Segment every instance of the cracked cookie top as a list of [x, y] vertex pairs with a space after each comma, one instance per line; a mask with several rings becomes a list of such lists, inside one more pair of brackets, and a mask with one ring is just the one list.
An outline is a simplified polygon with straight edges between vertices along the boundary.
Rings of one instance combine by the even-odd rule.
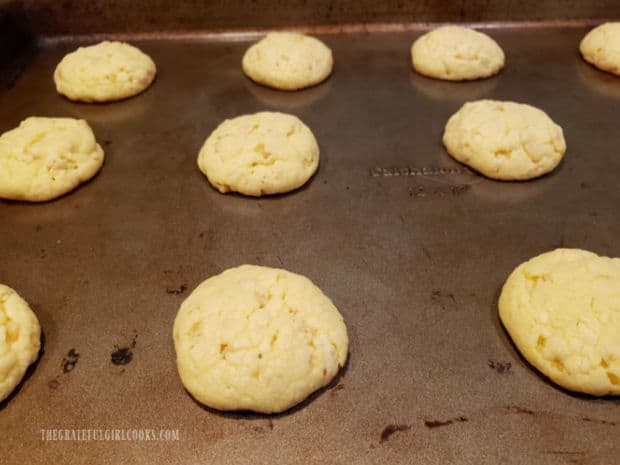
[[261, 196], [267, 194], [285, 193], [298, 188], [308, 181], [318, 167], [319, 159], [319, 148], [316, 140], [310, 129], [295, 116], [274, 112], [262, 112], [241, 116], [222, 122], [206, 140], [198, 156], [198, 166], [213, 186], [223, 193], [232, 191], [251, 196]]
[[242, 68], [245, 74], [254, 81], [269, 87], [285, 90], [296, 90], [315, 85], [323, 81], [331, 74], [333, 66], [333, 59], [331, 50], [320, 40], [303, 34], [284, 32], [274, 32], [268, 34], [262, 39], [248, 48], [242, 60]]
[[156, 65], [150, 57], [137, 48], [127, 43], [114, 41], [104, 41], [97, 44], [85, 47], [81, 47], [65, 56], [55, 68], [54, 79], [57, 91], [72, 100], [88, 102], [101, 102], [114, 101], [131, 97], [144, 91], [154, 80], [156, 73]]
[[454, 158], [490, 178], [501, 180], [525, 180], [535, 178], [551, 171], [559, 164], [566, 150], [566, 145], [561, 127], [554, 123], [545, 112], [532, 106], [508, 101], [480, 100], [466, 103], [447, 121], [443, 137], [443, 142], [449, 154]]
[[517, 267], [505, 283], [499, 301], [499, 315], [505, 327], [521, 353], [533, 365], [553, 381], [566, 389], [596, 395], [620, 395], [620, 259], [604, 257], [580, 249], [556, 249], [533, 258]]
[[91, 178], [97, 173], [103, 164], [104, 154], [87, 122], [83, 120], [68, 118], [53, 118], [31, 117], [26, 119], [16, 128], [0, 135], [0, 197], [15, 200], [23, 200], [36, 202], [50, 200], [65, 194]]
[[265, 413], [275, 413], [289, 409], [332, 380], [346, 361], [348, 349], [347, 330], [342, 316], [327, 296], [307, 278], [284, 270], [244, 264], [203, 281], [181, 305], [175, 320], [173, 334], [179, 374], [186, 389], [200, 402], [210, 407], [222, 410], [249, 410]]
[[504, 67], [505, 57], [503, 50], [492, 38], [485, 34], [468, 28], [457, 26], [444, 26], [433, 30], [419, 37], [413, 44], [411, 50], [412, 64], [414, 69], [421, 74], [437, 79], [456, 81], [480, 79], [489, 77], [499, 72]]

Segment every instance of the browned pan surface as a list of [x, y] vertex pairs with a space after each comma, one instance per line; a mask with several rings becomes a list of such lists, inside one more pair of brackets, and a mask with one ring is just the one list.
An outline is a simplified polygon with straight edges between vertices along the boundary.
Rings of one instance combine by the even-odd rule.
[[[9, 130], [29, 115], [78, 117], [88, 119], [106, 153], [105, 167], [94, 180], [63, 199], [38, 205], [0, 201], [0, 281], [17, 289], [37, 312], [45, 334], [44, 354], [20, 391], [0, 407], [1, 463], [106, 464], [412, 463], [427, 464], [616, 464], [620, 455], [620, 401], [571, 395], [546, 382], [519, 356], [499, 322], [495, 306], [502, 283], [515, 266], [534, 255], [561, 246], [585, 248], [605, 255], [620, 256], [619, 120], [620, 80], [584, 64], [576, 53], [584, 28], [515, 28], [489, 31], [506, 50], [507, 66], [499, 76], [484, 81], [458, 84], [435, 81], [414, 74], [409, 67], [409, 46], [419, 32], [325, 36], [337, 63], [332, 78], [314, 89], [286, 94], [257, 86], [241, 75], [240, 60], [249, 40], [156, 40], [137, 43], [157, 61], [159, 74], [153, 86], [139, 97], [105, 106], [73, 103], [56, 94], [51, 77], [58, 59], [79, 44], [72, 41], [44, 46], [14, 84], [0, 93], [0, 130]], [[274, 417], [219, 413], [199, 407], [183, 389], [176, 372], [171, 332], [177, 308], [192, 288], [208, 277], [243, 262], [277, 266], [308, 276], [330, 296], [346, 318], [351, 341], [349, 365], [335, 383], [292, 412]], [[260, 110], [278, 110], [296, 114], [312, 128], [321, 146], [321, 169], [306, 187], [289, 195], [258, 199], [216, 193], [194, 163], [202, 142], [222, 119]], [[445, 121], [464, 101], [480, 98], [511, 99], [539, 106], [564, 128], [568, 146], [565, 160], [552, 175], [526, 183], [499, 183], [473, 175], [447, 156], [440, 142]], [[41, 440], [41, 428], [167, 428], [179, 430], [179, 442], [57, 442]]]

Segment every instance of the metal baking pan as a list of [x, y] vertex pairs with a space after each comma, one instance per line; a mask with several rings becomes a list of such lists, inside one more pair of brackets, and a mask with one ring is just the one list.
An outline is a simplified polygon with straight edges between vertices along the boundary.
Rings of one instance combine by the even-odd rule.
[[[29, 115], [78, 117], [88, 120], [107, 154], [99, 176], [69, 195], [45, 204], [0, 201], [0, 281], [17, 289], [38, 314], [45, 336], [42, 355], [15, 393], [0, 406], [1, 463], [110, 464], [409, 463], [432, 464], [617, 464], [620, 456], [620, 399], [574, 395], [551, 384], [521, 358], [497, 318], [497, 300], [502, 283], [517, 264], [558, 246], [585, 248], [609, 256], [620, 256], [620, 203], [617, 116], [620, 105], [620, 79], [594, 69], [579, 58], [577, 47], [588, 27], [575, 24], [505, 25], [487, 30], [507, 52], [505, 71], [492, 79], [467, 83], [438, 82], [415, 74], [409, 66], [409, 48], [424, 26], [380, 27], [320, 35], [334, 51], [335, 73], [321, 86], [294, 93], [272, 91], [248, 81], [239, 69], [241, 56], [256, 34], [123, 35], [153, 57], [159, 69], [154, 85], [137, 98], [111, 104], [73, 104], [55, 92], [51, 73], [64, 53], [96, 39], [89, 36], [37, 36], [37, 45], [3, 57], [3, 70], [14, 73], [0, 91], [0, 129], [5, 132]], [[204, 279], [243, 262], [282, 267], [308, 276], [331, 297], [346, 319], [351, 342], [349, 363], [334, 382], [291, 411], [275, 416], [218, 412], [199, 406], [184, 390], [176, 372], [171, 326], [181, 301]], [[216, 193], [196, 167], [196, 155], [206, 136], [225, 118], [261, 110], [295, 113], [314, 131], [321, 147], [321, 167], [309, 184], [292, 194], [255, 199]], [[557, 170], [541, 179], [520, 183], [493, 182], [465, 169], [447, 155], [440, 141], [446, 119], [466, 101], [482, 98], [511, 99], [541, 107], [564, 129], [569, 151]], [[168, 434], [153, 440], [131, 436], [133, 430]], [[66, 430], [100, 431], [93, 433], [48, 433]]]

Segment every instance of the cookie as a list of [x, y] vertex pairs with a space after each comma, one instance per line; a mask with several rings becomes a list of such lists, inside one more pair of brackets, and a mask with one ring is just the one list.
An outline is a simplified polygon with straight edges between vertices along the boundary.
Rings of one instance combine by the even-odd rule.
[[558, 385], [570, 390], [599, 396], [620, 394], [620, 259], [604, 257], [580, 249], [557, 249], [538, 256], [517, 267], [504, 284], [499, 301], [499, 314], [503, 324], [520, 352], [531, 364]]
[[620, 75], [620, 22], [605, 23], [591, 30], [582, 40], [580, 44], [580, 52], [585, 60], [596, 67], [602, 70], [616, 75]]
[[348, 336], [343, 318], [329, 298], [307, 278], [284, 270], [243, 264], [210, 278], [200, 284], [182, 304], [175, 319], [173, 334], [179, 374], [184, 386], [196, 400], [209, 407], [220, 410], [250, 410], [262, 413], [275, 413], [284, 411], [298, 404], [318, 389], [330, 383], [345, 363], [348, 351]]
[[269, 87], [285, 90], [297, 90], [315, 85], [323, 81], [331, 74], [333, 66], [332, 52], [325, 44], [316, 38], [296, 33], [277, 32], [268, 34], [263, 39], [249, 47], [242, 60], [242, 67], [245, 74], [254, 81]]
[[72, 100], [87, 102], [104, 102], [120, 100], [139, 94], [149, 87], [156, 75], [156, 66], [152, 59], [137, 48], [127, 43], [105, 41], [95, 45], [79, 48], [75, 51], [66, 55], [55, 68], [54, 79], [58, 92]]
[[561, 127], [554, 123], [545, 112], [529, 105], [505, 101], [481, 100], [464, 104], [448, 121], [443, 136], [443, 142], [448, 152], [452, 157], [488, 177], [499, 180], [528, 180], [552, 171], [560, 162], [566, 150], [566, 145]]
[[7, 398], [24, 377], [27, 369], [37, 358], [39, 353], [41, 332], [38, 320], [26, 302], [12, 289], [0, 283], [0, 402]]
[[262, 112], [234, 118], [221, 123], [206, 140], [198, 156], [198, 167], [207, 177], [210, 183], [222, 193], [234, 191], [249, 196], [283, 193], [299, 188], [315, 173], [319, 162], [319, 149], [316, 139], [308, 127], [295, 116], [282, 113]]
[[5, 133], [0, 136], [0, 198], [37, 202], [50, 200], [63, 195], [74, 189], [80, 184], [92, 178], [101, 168], [104, 158], [103, 150], [96, 142], [94, 134], [86, 121], [69, 118], [55, 118], [29, 117], [21, 122], [18, 127]]
[[492, 38], [485, 34], [474, 30], [458, 26], [445, 26], [433, 30], [419, 37], [413, 44], [411, 48], [412, 67], [420, 74], [437, 79], [454, 81], [471, 80], [486, 78], [496, 74], [504, 67], [505, 55], [501, 48]]

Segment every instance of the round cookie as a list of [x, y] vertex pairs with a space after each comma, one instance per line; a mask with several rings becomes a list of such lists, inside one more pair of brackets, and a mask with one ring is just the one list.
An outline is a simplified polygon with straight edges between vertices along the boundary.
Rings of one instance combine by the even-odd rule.
[[0, 283], [0, 401], [6, 399], [23, 378], [28, 367], [37, 359], [40, 348], [40, 337], [41, 333], [39, 323], [36, 316], [25, 301], [12, 289]]
[[54, 79], [57, 91], [72, 100], [87, 102], [104, 102], [120, 100], [139, 94], [151, 85], [156, 73], [156, 66], [152, 59], [137, 48], [127, 43], [105, 41], [95, 45], [79, 48], [75, 51], [66, 55], [55, 68]]
[[599, 396], [620, 394], [620, 259], [604, 257], [580, 249], [558, 249], [538, 256], [519, 266], [510, 275], [503, 288], [499, 300], [499, 314], [503, 324], [521, 353], [529, 362], [554, 382], [567, 389]]
[[559, 164], [566, 150], [566, 145], [561, 127], [554, 123], [545, 112], [529, 105], [505, 101], [481, 100], [466, 103], [448, 120], [443, 137], [443, 142], [449, 154], [454, 158], [490, 178], [501, 180], [525, 180], [535, 178], [551, 171]]
[[210, 278], [200, 284], [182, 304], [175, 319], [173, 334], [179, 374], [185, 387], [196, 400], [212, 408], [223, 410], [250, 410], [262, 413], [277, 413], [287, 410], [305, 399], [316, 390], [328, 384], [345, 364], [348, 351], [348, 339], [346, 327], [341, 315], [328, 297], [307, 278], [284, 270], [243, 264]]
[[580, 44], [580, 51], [584, 59], [596, 67], [602, 70], [616, 75], [620, 75], [620, 22], [605, 23], [591, 30], [582, 40]]
[[283, 193], [299, 188], [315, 173], [319, 162], [319, 150], [317, 142], [310, 129], [296, 117], [288, 114], [271, 112], [262, 112], [226, 120], [217, 127], [207, 139], [198, 156], [198, 168], [206, 175], [210, 183], [222, 193], [233, 191], [252, 196]]
[[458, 26], [445, 26], [433, 30], [419, 37], [413, 44], [411, 48], [412, 64], [414, 69], [421, 74], [433, 78], [453, 81], [472, 80], [486, 78], [496, 74], [504, 67], [505, 55], [501, 48], [492, 38], [485, 34], [474, 30]]
[[242, 60], [242, 66], [244, 73], [254, 81], [269, 87], [285, 90], [297, 90], [315, 85], [323, 81], [331, 74], [333, 66], [332, 52], [325, 44], [316, 38], [296, 33], [277, 32], [268, 34], [263, 39], [249, 47]]
[[86, 121], [69, 118], [55, 118], [29, 117], [21, 122], [19, 127], [0, 135], [0, 198], [38, 202], [54, 199], [72, 190], [95, 175], [102, 166], [104, 158], [103, 150], [96, 142], [93, 132]]

